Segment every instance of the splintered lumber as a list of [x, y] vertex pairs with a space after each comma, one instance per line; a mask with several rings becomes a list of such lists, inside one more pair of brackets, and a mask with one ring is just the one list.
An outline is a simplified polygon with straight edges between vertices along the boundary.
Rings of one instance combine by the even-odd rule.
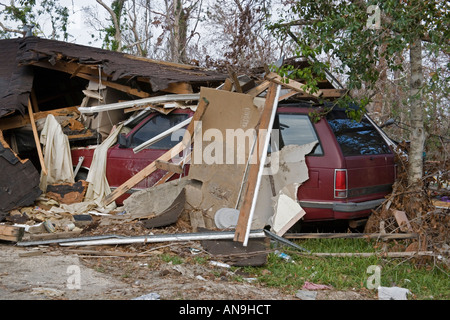
[[236, 92], [240, 93], [244, 92], [243, 91], [240, 84], [239, 80], [234, 70], [229, 66], [227, 68], [231, 79], [234, 85]]
[[269, 86], [270, 82], [266, 80], [262, 82], [262, 83], [246, 92], [248, 94], [255, 97], [257, 96], [266, 90]]
[[191, 144], [192, 140], [191, 138], [196, 128], [194, 126], [198, 120], [200, 121], [209, 103], [206, 99], [201, 99], [199, 103], [196, 111], [193, 116], [191, 121], [188, 126], [185, 134], [182, 141], [161, 156], [128, 180], [121, 185], [117, 188], [104, 199], [103, 204], [105, 207], [111, 203], [121, 196], [138, 183], [144, 179], [157, 170], [156, 161], [169, 161], [174, 156], [182, 152], [185, 148]]
[[[234, 241], [242, 242], [246, 247], [250, 230], [252, 217], [254, 212], [260, 184], [262, 171], [267, 154], [267, 150], [270, 137], [270, 131], [273, 125], [274, 118], [277, 107], [280, 86], [272, 82], [269, 86], [264, 108], [260, 120], [259, 132], [257, 138], [258, 154], [256, 163], [251, 165], [249, 171], [247, 187], [240, 212], [236, 228]], [[260, 135], [265, 131], [265, 136]]]
[[180, 174], [183, 173], [183, 169], [182, 165], [169, 162], [168, 161], [156, 160], [155, 162], [156, 168], [161, 169], [165, 171], [172, 172]]
[[272, 72], [272, 73], [267, 74], [266, 79], [270, 81], [283, 86], [290, 89], [306, 94], [311, 95], [315, 97], [319, 97], [323, 95], [323, 93], [320, 89], [318, 92], [311, 92], [309, 89], [305, 88], [305, 85], [297, 81], [288, 79], [284, 80], [281, 76], [277, 74]]
[[0, 225], [0, 240], [3, 240], [16, 242], [21, 241], [22, 238], [24, 234], [24, 228], [22, 227], [13, 226], [9, 225]]
[[224, 84], [222, 88], [222, 90], [228, 91], [232, 91], [233, 87], [233, 81], [231, 79], [227, 78], [224, 83]]
[[35, 141], [40, 162], [42, 171], [44, 175], [47, 175], [47, 170], [44, 161], [41, 145], [39, 139], [39, 134], [38, 134], [34, 118], [34, 115], [30, 99], [28, 99], [28, 109], [30, 120], [32, 126], [33, 134]]
[[[13, 129], [23, 127], [31, 123], [30, 118], [28, 115], [23, 116], [21, 115], [5, 118], [0, 119], [0, 130], [6, 130]], [[41, 111], [33, 114], [34, 119], [35, 121], [41, 119], [46, 118], [50, 114], [54, 115], [55, 117], [60, 116], [65, 116], [72, 115], [75, 113], [79, 114], [77, 106], [72, 106], [74, 107], [70, 107], [45, 111]], [[34, 102], [33, 105], [34, 107]]]

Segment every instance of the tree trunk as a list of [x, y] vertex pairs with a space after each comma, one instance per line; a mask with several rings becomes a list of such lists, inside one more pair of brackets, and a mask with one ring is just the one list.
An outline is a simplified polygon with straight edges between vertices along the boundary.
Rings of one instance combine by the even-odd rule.
[[[116, 43], [117, 48], [116, 51], [121, 52], [122, 50], [122, 36], [120, 28], [120, 17], [116, 14], [112, 8], [107, 6], [102, 0], [96, 0], [97, 2], [98, 3], [106, 9], [110, 15], [115, 29], [114, 40]], [[123, 3], [124, 5], [125, 0], [118, 0], [118, 1], [117, 5], [121, 8], [123, 8]]]
[[[423, 183], [422, 179], [423, 173], [423, 157], [425, 137], [424, 130], [424, 114], [421, 89], [422, 90], [423, 75], [422, 70], [422, 48], [420, 39], [416, 39], [414, 43], [411, 44], [410, 53], [410, 63], [411, 67], [410, 84], [410, 100], [411, 122], [410, 144], [408, 176], [408, 185], [411, 190], [419, 191], [422, 187]], [[417, 222], [421, 223], [421, 210], [419, 210], [421, 201], [421, 193], [417, 193], [416, 197], [412, 198], [410, 203], [411, 207], [416, 213]]]
[[423, 155], [425, 138], [424, 131], [424, 127], [422, 95], [421, 92], [423, 79], [422, 66], [422, 48], [420, 38], [411, 45], [410, 52], [411, 75], [410, 82], [410, 93], [411, 97], [410, 101], [411, 121], [412, 130], [410, 136], [409, 168], [408, 177], [408, 184], [412, 187], [413, 185], [420, 189], [423, 169]]

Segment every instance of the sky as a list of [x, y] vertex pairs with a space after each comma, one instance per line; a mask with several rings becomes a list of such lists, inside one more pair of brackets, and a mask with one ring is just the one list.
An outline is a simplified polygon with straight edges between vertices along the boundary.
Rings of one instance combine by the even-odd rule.
[[[95, 0], [60, 0], [61, 4], [69, 8], [69, 33], [71, 36], [68, 40], [73, 43], [98, 47], [101, 47], [101, 42], [97, 42], [89, 43], [93, 41], [91, 37], [90, 32], [91, 31], [87, 26], [85, 21], [86, 17], [82, 10], [82, 7], [92, 5], [98, 6]], [[99, 13], [104, 13], [104, 10], [99, 8]]]

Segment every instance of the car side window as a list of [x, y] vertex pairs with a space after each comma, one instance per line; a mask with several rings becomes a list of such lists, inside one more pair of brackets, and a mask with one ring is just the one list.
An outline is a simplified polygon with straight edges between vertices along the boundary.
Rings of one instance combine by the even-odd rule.
[[377, 132], [375, 128], [368, 120], [364, 118], [359, 122], [348, 118], [344, 111], [333, 111], [327, 115], [328, 122], [333, 131], [340, 146], [344, 156], [374, 155], [391, 153], [389, 147], [384, 140], [381, 135]]
[[312, 123], [308, 115], [300, 114], [281, 114], [281, 113], [276, 116], [273, 129], [279, 129], [279, 149], [280, 149], [287, 145], [302, 145], [310, 143], [314, 141], [319, 141], [318, 145], [313, 150], [309, 155], [323, 155], [323, 151], [319, 139]]
[[[170, 115], [157, 114], [151, 118], [132, 135], [131, 140], [130, 148], [134, 148], [178, 124], [187, 119], [190, 116], [187, 114], [168, 114]], [[176, 145], [180, 141], [174, 138], [172, 141], [172, 134], [147, 147], [147, 149], [170, 149]]]

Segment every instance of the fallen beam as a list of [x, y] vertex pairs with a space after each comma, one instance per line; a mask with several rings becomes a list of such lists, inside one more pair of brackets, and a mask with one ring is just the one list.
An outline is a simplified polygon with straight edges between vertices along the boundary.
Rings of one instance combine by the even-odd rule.
[[30, 99], [28, 99], [28, 109], [30, 120], [32, 126], [33, 134], [38, 154], [39, 160], [41, 165], [42, 173], [45, 175], [49, 174], [48, 173], [45, 164], [43, 156], [43, 154], [39, 138], [39, 136], [35, 122], [34, 115]]
[[[60, 243], [61, 246], [86, 246], [111, 245], [141, 243], [173, 242], [178, 241], [189, 241], [212, 240], [228, 240], [234, 238], [234, 231], [213, 231], [211, 232], [190, 233], [174, 234], [169, 234], [151, 235], [113, 239], [108, 239], [88, 241], [80, 241]], [[249, 238], [264, 238], [265, 234], [263, 230], [254, 230], [249, 233]]]

